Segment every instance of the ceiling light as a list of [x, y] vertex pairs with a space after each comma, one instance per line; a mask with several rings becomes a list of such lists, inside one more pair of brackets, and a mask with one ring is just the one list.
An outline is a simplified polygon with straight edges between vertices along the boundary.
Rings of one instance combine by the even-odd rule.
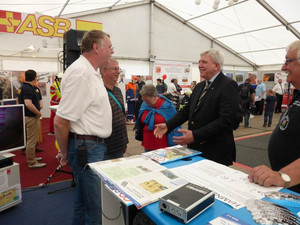
[[34, 46], [32, 45], [27, 46], [24, 50], [24, 51], [30, 52], [34, 52], [36, 50]]
[[[212, 9], [213, 8], [215, 10], [217, 10], [219, 7], [219, 3], [220, 5], [221, 0], [214, 0], [213, 3]], [[233, 6], [234, 4], [238, 2], [238, 0], [224, 0], [227, 1], [229, 6]], [[202, 0], [195, 0], [195, 4], [198, 5], [200, 5], [201, 1]]]
[[202, 0], [195, 0], [195, 4], [198, 5], [200, 5], [201, 1]]

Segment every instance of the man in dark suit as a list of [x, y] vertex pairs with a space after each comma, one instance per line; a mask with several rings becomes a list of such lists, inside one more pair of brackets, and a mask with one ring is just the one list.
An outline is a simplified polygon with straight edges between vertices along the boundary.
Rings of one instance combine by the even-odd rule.
[[206, 80], [197, 84], [191, 96], [190, 100], [186, 106], [172, 118], [163, 124], [158, 124], [154, 132], [156, 137], [160, 137], [167, 132], [169, 132], [188, 120], [188, 130], [183, 129], [179, 130], [185, 135], [178, 137], [174, 137], [174, 142], [181, 145], [188, 145], [189, 148], [201, 151], [203, 157], [225, 165], [231, 165], [236, 156], [236, 151], [233, 134], [233, 127], [239, 107], [239, 96], [237, 88], [237, 83], [231, 79], [225, 76], [222, 72], [224, 58], [222, 53], [215, 49], [211, 49], [202, 53], [200, 58], [198, 67], [200, 71], [200, 76]]

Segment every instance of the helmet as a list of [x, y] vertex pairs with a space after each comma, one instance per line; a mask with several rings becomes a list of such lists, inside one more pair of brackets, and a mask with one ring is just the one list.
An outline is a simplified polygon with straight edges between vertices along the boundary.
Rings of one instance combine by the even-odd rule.
[[57, 75], [58, 78], [62, 78], [63, 74], [62, 72], [59, 72]]

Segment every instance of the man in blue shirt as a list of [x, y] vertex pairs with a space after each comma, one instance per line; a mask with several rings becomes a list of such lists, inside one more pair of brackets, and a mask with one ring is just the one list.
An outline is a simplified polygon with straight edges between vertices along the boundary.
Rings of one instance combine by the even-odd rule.
[[258, 115], [262, 115], [263, 113], [264, 102], [266, 98], [266, 87], [264, 83], [262, 82], [261, 78], [258, 78], [257, 81], [258, 85], [257, 83], [256, 92], [256, 97], [258, 98], [255, 104], [256, 104], [256, 114]]

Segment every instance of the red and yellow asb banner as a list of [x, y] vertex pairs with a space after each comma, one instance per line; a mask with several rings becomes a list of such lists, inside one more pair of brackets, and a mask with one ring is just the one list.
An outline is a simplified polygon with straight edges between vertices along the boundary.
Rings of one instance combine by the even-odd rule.
[[47, 37], [63, 37], [63, 34], [70, 29], [81, 30], [90, 30], [95, 29], [102, 30], [102, 23], [72, 19], [61, 18], [48, 16], [46, 15], [30, 14], [0, 10], [0, 32], [12, 33], [21, 34], [29, 34]]

